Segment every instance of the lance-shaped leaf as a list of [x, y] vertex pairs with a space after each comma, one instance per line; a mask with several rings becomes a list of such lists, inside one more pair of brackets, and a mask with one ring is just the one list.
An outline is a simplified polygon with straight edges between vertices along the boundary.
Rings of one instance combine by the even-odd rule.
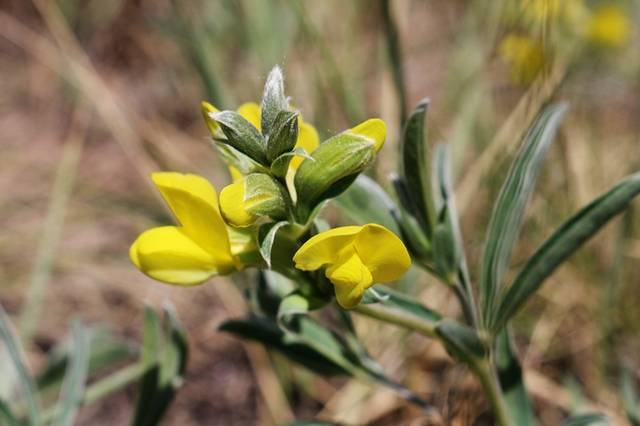
[[298, 126], [299, 114], [291, 111], [280, 111], [276, 116], [274, 121], [272, 130], [266, 140], [267, 160], [271, 162], [284, 153], [291, 151], [296, 144], [298, 133]]
[[622, 403], [628, 420], [634, 426], [640, 426], [640, 398], [638, 395], [638, 391], [633, 381], [634, 381], [633, 377], [630, 371], [626, 367], [621, 369], [620, 378], [620, 391]]
[[281, 67], [275, 66], [269, 74], [264, 87], [261, 109], [261, 126], [263, 134], [268, 137], [274, 132], [274, 123], [277, 117], [280, 112], [288, 110], [288, 103], [284, 93], [284, 82]]
[[497, 337], [495, 355], [495, 361], [498, 377], [504, 396], [507, 407], [510, 412], [510, 418], [519, 426], [531, 426], [535, 424], [533, 412], [529, 397], [524, 382], [523, 374], [521, 366], [514, 349], [512, 339], [508, 330], [504, 329]]
[[143, 345], [141, 356], [141, 362], [147, 367], [139, 386], [139, 392], [132, 426], [153, 426], [159, 424], [175, 395], [176, 389], [182, 385], [188, 351], [186, 336], [171, 308], [165, 308], [165, 319], [163, 324], [150, 307], [145, 307], [145, 315]]
[[291, 360], [313, 371], [326, 376], [343, 375], [348, 375], [348, 372], [328, 358], [314, 349], [302, 343], [291, 341], [285, 334], [274, 320], [264, 317], [252, 316], [246, 319], [239, 319], [227, 320], [218, 327], [220, 331], [228, 332], [245, 339], [256, 341], [261, 343], [270, 349], [277, 350]]
[[[89, 356], [89, 373], [98, 372], [132, 358], [136, 355], [136, 350], [133, 344], [117, 336], [105, 328], [87, 329], [88, 336], [91, 342]], [[73, 353], [73, 345], [68, 341], [57, 347], [54, 351], [53, 355], [48, 358], [47, 363], [42, 372], [38, 375], [36, 383], [40, 392], [46, 391], [50, 387], [58, 385], [63, 379], [66, 370]]]
[[3, 342], [19, 378], [19, 383], [26, 402], [29, 424], [37, 425], [41, 424], [41, 413], [40, 404], [33, 380], [27, 368], [19, 342], [12, 331], [9, 319], [3, 308], [0, 304], [0, 341]]
[[25, 426], [18, 419], [11, 409], [9, 405], [4, 401], [0, 398], [0, 424], [8, 426]]
[[212, 113], [211, 116], [220, 126], [227, 139], [227, 143], [242, 153], [248, 156], [255, 161], [263, 165], [268, 165], [265, 142], [263, 137], [257, 129], [252, 124], [239, 114], [233, 111], [223, 111], [216, 113]]
[[413, 208], [411, 211], [416, 217], [427, 236], [431, 235], [436, 218], [433, 204], [432, 185], [429, 163], [427, 158], [426, 131], [425, 125], [427, 108], [429, 103], [429, 99], [424, 99], [418, 104], [405, 125], [401, 141], [400, 176], [405, 183], [411, 196], [410, 200]]
[[546, 278], [550, 276], [557, 266], [563, 262], [612, 218], [623, 211], [640, 192], [640, 172], [620, 182], [608, 191], [593, 201], [568, 220], [547, 239], [527, 262], [504, 295], [499, 304], [492, 328], [497, 331], [508, 321], [527, 300], [534, 293], [538, 290]]
[[485, 323], [489, 324], [494, 313], [504, 273], [509, 265], [511, 259], [513, 248], [518, 238], [523, 220], [525, 208], [532, 195], [539, 171], [542, 165], [544, 156], [553, 140], [557, 131], [562, 116], [567, 107], [563, 105], [554, 105], [543, 111], [525, 137], [524, 141], [510, 169], [493, 209], [485, 243], [480, 281], [480, 291], [481, 313]]
[[55, 424], [62, 426], [72, 426], [80, 405], [84, 390], [89, 366], [90, 352], [90, 335], [83, 325], [77, 321], [72, 324], [72, 342], [73, 348], [61, 392], [57, 407], [56, 420]]
[[376, 223], [384, 226], [395, 233], [400, 234], [399, 226], [391, 213], [396, 210], [395, 203], [376, 181], [364, 175], [359, 175], [353, 184], [343, 193], [339, 196], [335, 198], [335, 201], [348, 216], [359, 225], [363, 225], [369, 223]]
[[262, 226], [268, 229], [264, 234], [264, 236], [259, 238], [260, 248], [260, 253], [262, 257], [266, 263], [268, 268], [271, 268], [271, 254], [275, 239], [276, 239], [276, 235], [281, 228], [289, 224], [289, 222], [285, 221], [281, 221], [279, 222], [266, 224]]
[[561, 424], [564, 426], [607, 426], [611, 424], [607, 416], [601, 413], [593, 412], [589, 412], [575, 415], [568, 418]]

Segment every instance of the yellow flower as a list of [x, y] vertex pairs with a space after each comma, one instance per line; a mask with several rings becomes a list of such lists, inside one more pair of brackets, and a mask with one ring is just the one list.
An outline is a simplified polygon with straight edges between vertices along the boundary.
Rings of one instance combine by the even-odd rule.
[[605, 5], [596, 10], [590, 20], [587, 31], [587, 38], [594, 44], [601, 47], [609, 47], [614, 48], [623, 46], [628, 40], [630, 36], [630, 25], [627, 17], [619, 6], [615, 5]]
[[540, 44], [530, 37], [510, 34], [500, 43], [499, 52], [509, 69], [510, 76], [514, 82], [521, 84], [527, 84], [532, 82], [545, 65], [546, 60], [544, 50]]
[[239, 257], [255, 248], [255, 242], [249, 236], [228, 229], [221, 216], [214, 187], [204, 178], [196, 175], [167, 172], [152, 174], [152, 179], [176, 218], [180, 222], [180, 226], [164, 226], [153, 228], [142, 233], [130, 247], [130, 259], [139, 270], [156, 280], [171, 284], [182, 285], [193, 285], [202, 283], [214, 276], [228, 274], [238, 269], [241, 265]]
[[326, 266], [325, 275], [334, 284], [337, 301], [345, 309], [353, 308], [360, 302], [365, 290], [375, 283], [383, 283], [397, 280], [407, 271], [411, 263], [410, 257], [402, 241], [393, 233], [384, 227], [376, 224], [369, 224], [362, 226], [348, 226], [336, 228], [319, 234], [306, 241], [293, 257], [296, 268], [310, 272]]

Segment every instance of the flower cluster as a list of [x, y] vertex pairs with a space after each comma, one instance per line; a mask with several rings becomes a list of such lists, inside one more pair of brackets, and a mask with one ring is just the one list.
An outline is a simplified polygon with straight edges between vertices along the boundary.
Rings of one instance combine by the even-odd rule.
[[[391, 231], [379, 225], [345, 226], [318, 233], [314, 220], [325, 202], [343, 192], [375, 158], [386, 137], [386, 124], [380, 119], [370, 119], [321, 143], [316, 128], [302, 120], [298, 111], [291, 108], [284, 94], [282, 73], [277, 66], [268, 76], [261, 105], [248, 103], [233, 111], [220, 111], [208, 102], [202, 102], [202, 111], [216, 148], [228, 166], [233, 182], [218, 193], [204, 177], [170, 172], [153, 174], [152, 178], [180, 226], [161, 226], [143, 232], [131, 246], [130, 257], [135, 266], [150, 277], [169, 284], [184, 285], [200, 284], [217, 275], [225, 275], [250, 266], [274, 269], [284, 274], [293, 267], [301, 271], [313, 271], [324, 268], [326, 278], [334, 285], [337, 301], [344, 308], [356, 307], [370, 285], [397, 280], [409, 268], [411, 261], [403, 242]], [[272, 250], [274, 242], [295, 250]]]

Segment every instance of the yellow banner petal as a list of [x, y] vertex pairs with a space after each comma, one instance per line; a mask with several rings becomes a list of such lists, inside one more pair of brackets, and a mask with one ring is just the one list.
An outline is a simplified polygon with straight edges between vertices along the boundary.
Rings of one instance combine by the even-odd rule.
[[399, 279], [409, 268], [411, 264], [411, 259], [402, 241], [392, 232], [380, 225], [376, 224], [367, 224], [362, 229], [355, 241], [355, 248], [362, 261], [372, 274], [374, 283], [383, 283], [393, 281]]

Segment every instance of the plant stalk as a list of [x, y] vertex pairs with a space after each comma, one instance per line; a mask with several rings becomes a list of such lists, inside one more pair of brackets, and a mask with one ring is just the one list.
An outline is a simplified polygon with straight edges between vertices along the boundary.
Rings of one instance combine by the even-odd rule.
[[431, 322], [419, 317], [388, 306], [383, 306], [379, 304], [360, 304], [352, 310], [363, 315], [406, 328], [428, 337], [437, 337], [435, 330], [436, 322]]

